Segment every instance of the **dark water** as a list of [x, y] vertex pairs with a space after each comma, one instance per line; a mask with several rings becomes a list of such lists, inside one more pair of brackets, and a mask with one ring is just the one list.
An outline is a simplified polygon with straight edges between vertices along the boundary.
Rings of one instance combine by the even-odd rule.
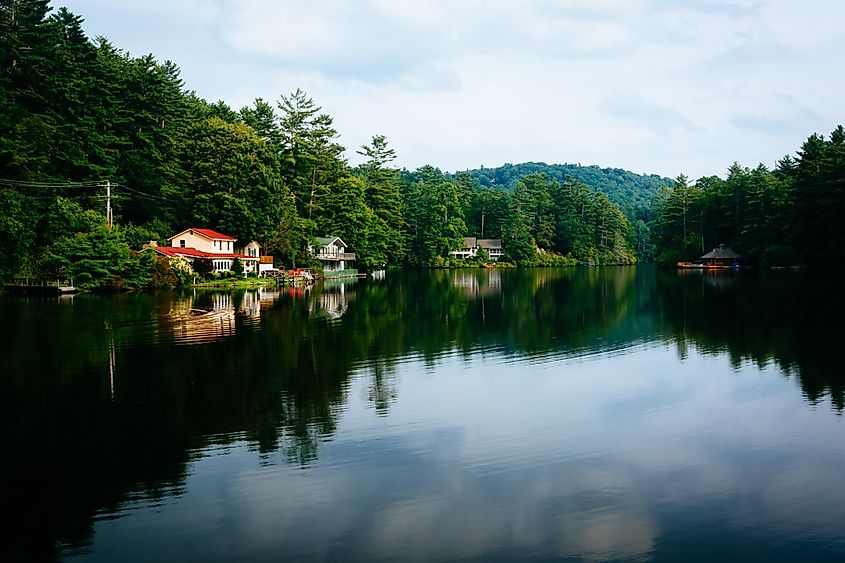
[[445, 271], [399, 274], [303, 292], [175, 295], [80, 296], [59, 300], [0, 298], [2, 315], [0, 415], [3, 423], [2, 499], [6, 519], [0, 551], [13, 559], [128, 561], [502, 560], [811, 561], [845, 560], [845, 446], [842, 302], [837, 280], [817, 281], [795, 272], [710, 276], [628, 267], [521, 271]]

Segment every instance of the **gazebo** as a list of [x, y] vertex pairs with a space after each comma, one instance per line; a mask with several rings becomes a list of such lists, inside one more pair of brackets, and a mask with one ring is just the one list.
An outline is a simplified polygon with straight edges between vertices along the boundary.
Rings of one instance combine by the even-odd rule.
[[704, 255], [699, 258], [703, 264], [713, 266], [739, 266], [740, 255], [727, 248], [721, 243], [719, 247]]

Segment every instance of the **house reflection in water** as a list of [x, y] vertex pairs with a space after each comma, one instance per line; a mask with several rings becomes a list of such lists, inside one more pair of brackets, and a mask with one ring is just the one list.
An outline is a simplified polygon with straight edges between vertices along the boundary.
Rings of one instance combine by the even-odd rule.
[[451, 282], [453, 287], [461, 290], [466, 298], [473, 299], [495, 295], [500, 295], [502, 291], [501, 280], [501, 273], [498, 269], [482, 270], [453, 270], [451, 273]]
[[316, 298], [309, 305], [309, 311], [312, 316], [319, 317], [323, 317], [333, 320], [338, 319], [346, 312], [348, 305], [355, 297], [355, 285], [358, 280], [333, 281], [328, 281], [323, 284], [319, 293]]
[[733, 287], [737, 282], [739, 278], [737, 273], [733, 271], [727, 270], [678, 269], [678, 277], [697, 278], [702, 278], [704, 287], [720, 290]]
[[196, 344], [220, 340], [235, 334], [237, 324], [244, 325], [254, 324], [259, 321], [262, 307], [270, 306], [280, 296], [278, 291], [259, 289], [261, 290], [239, 293], [209, 292], [196, 292], [192, 295], [173, 303], [169, 312], [165, 317], [169, 322], [169, 327], [176, 344]]

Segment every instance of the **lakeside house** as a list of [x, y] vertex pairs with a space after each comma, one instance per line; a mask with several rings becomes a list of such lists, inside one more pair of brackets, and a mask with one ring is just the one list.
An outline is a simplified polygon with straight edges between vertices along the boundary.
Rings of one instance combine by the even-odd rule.
[[709, 265], [739, 266], [740, 255], [736, 253], [722, 244], [720, 244], [719, 247], [704, 255], [698, 259], [703, 263]]
[[695, 262], [678, 262], [676, 267], [684, 269], [718, 269], [739, 268], [743, 267], [740, 255], [720, 243], [719, 247], [702, 256]]
[[213, 265], [213, 272], [229, 271], [235, 258], [239, 259], [243, 265], [244, 273], [259, 273], [272, 268], [272, 256], [261, 256], [259, 243], [252, 241], [243, 246], [236, 246], [237, 239], [211, 229], [201, 228], [190, 228], [169, 237], [170, 246], [159, 246], [152, 241], [148, 247], [159, 254], [173, 258], [179, 258], [184, 260], [191, 266], [196, 259], [210, 259]]
[[354, 269], [353, 264], [356, 258], [354, 253], [347, 252], [347, 245], [339, 236], [328, 236], [326, 237], [316, 237], [317, 244], [309, 247], [311, 254], [322, 263], [323, 270], [325, 277], [333, 277], [345, 275], [357, 275], [357, 270]]
[[501, 239], [482, 239], [474, 237], [463, 237], [463, 245], [461, 249], [449, 252], [450, 256], [461, 259], [473, 258], [477, 257], [479, 250], [484, 249], [488, 254], [491, 261], [497, 261], [503, 256], [504, 251]]

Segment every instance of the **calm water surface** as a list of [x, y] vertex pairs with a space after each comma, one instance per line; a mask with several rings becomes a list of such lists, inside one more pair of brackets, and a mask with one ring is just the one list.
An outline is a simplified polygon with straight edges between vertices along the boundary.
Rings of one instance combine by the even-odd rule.
[[2, 343], [3, 503], [7, 517], [0, 551], [19, 559], [55, 558], [69, 561], [490, 560], [818, 561], [845, 560], [845, 455], [841, 324], [844, 310], [836, 280], [817, 281], [795, 272], [708, 276], [640, 268], [408, 272], [302, 291], [91, 296], [56, 299], [1, 298]]

